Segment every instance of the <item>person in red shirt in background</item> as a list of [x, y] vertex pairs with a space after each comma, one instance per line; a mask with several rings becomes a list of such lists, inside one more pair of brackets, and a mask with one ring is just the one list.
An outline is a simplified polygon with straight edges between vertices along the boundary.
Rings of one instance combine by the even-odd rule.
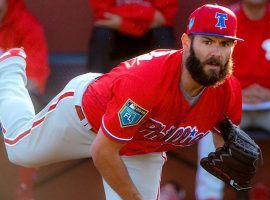
[[[241, 37], [245, 39], [244, 43], [237, 45], [235, 49], [234, 60], [236, 66], [234, 73], [240, 82], [243, 89], [242, 90], [243, 104], [258, 104], [266, 102], [270, 102], [270, 29], [270, 5], [269, 0], [243, 0], [241, 4], [239, 3], [232, 6], [232, 9], [236, 14], [238, 18], [238, 32]], [[247, 111], [244, 105], [243, 119], [241, 124], [242, 128], [256, 127], [265, 129], [270, 131], [270, 123], [269, 125], [270, 113], [269, 108], [265, 110]]]
[[[270, 107], [263, 109], [256, 109], [256, 107], [265, 103], [270, 102], [270, 21], [270, 5], [269, 0], [243, 0], [230, 6], [230, 9], [234, 11], [238, 20], [238, 35], [246, 41], [240, 42], [235, 46], [233, 57], [234, 63], [235, 63], [234, 74], [240, 82], [242, 87], [242, 95], [243, 107], [242, 120], [239, 126], [244, 129], [253, 128], [259, 128], [270, 132], [270, 126], [269, 122], [270, 118]], [[198, 164], [196, 195], [198, 200], [213, 199], [222, 199], [222, 192], [224, 184], [204, 170]], [[199, 153], [198, 160], [206, 155], [214, 149], [213, 143], [210, 138], [205, 137], [205, 139], [199, 141]], [[238, 199], [247, 199], [247, 193], [238, 193]], [[256, 191], [252, 191], [252, 195], [256, 193]], [[259, 198], [253, 197], [254, 200]], [[268, 199], [267, 197], [263, 199]]]
[[109, 71], [114, 65], [114, 61], [118, 61], [130, 58], [157, 48], [175, 48], [176, 43], [174, 38], [173, 25], [178, 8], [178, 0], [106, 0], [101, 2], [98, 0], [88, 0], [94, 21], [94, 25], [89, 42], [88, 59], [88, 67], [90, 72], [100, 72], [104, 73]]
[[[43, 94], [45, 87], [46, 81], [48, 77], [49, 73], [48, 59], [47, 52], [47, 47], [44, 34], [42, 27], [35, 17], [28, 11], [24, 4], [22, 0], [0, 0], [0, 55], [7, 50], [11, 48], [18, 47], [23, 47], [28, 54], [27, 61], [27, 71], [28, 81], [27, 86], [31, 95], [34, 104], [37, 111], [39, 111], [41, 107], [38, 97]], [[32, 178], [34, 174], [35, 170], [21, 167], [19, 170], [19, 184], [17, 188], [17, 199], [31, 199]]]
[[178, 183], [171, 180], [166, 182], [165, 183], [161, 188], [160, 195], [160, 200], [184, 200], [186, 198], [186, 194], [184, 189], [183, 189], [181, 185], [178, 184]]

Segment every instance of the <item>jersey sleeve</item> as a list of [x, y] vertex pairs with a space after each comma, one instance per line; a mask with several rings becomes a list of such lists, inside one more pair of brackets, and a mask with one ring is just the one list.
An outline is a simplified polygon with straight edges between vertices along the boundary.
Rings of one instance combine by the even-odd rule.
[[102, 2], [95, 0], [89, 0], [89, 4], [91, 8], [93, 16], [95, 20], [99, 19], [103, 19], [104, 12], [110, 12], [118, 15], [122, 17], [122, 20], [119, 31], [126, 34], [136, 36], [142, 36], [148, 31], [151, 24], [153, 22], [155, 11], [158, 10], [162, 13], [165, 19], [165, 26], [172, 26], [178, 7], [178, 0], [166, 0], [155, 1], [150, 4], [141, 4], [137, 3], [129, 4], [125, 4], [117, 6], [115, 1], [110, 0], [108, 1]]
[[103, 19], [105, 14], [103, 13], [108, 12], [121, 16], [122, 20], [119, 31], [128, 35], [141, 36], [147, 31], [152, 21], [154, 16], [155, 10], [152, 6], [146, 6], [138, 4], [126, 4], [118, 6], [117, 7], [115, 0], [103, 1], [102, 2], [95, 0], [89, 0], [89, 4], [94, 20]]
[[101, 19], [103, 18], [104, 12], [109, 12], [110, 9], [115, 6], [115, 0], [108, 0], [104, 1], [96, 0], [88, 0], [89, 6], [92, 13], [92, 15], [94, 19], [94, 20]]
[[113, 83], [112, 93], [112, 97], [107, 106], [106, 111], [102, 118], [101, 128], [106, 136], [115, 141], [124, 143], [130, 141], [138, 130], [140, 125], [147, 119], [149, 118], [151, 112], [151, 108], [149, 102], [149, 98], [146, 92], [143, 87], [144, 83], [143, 79], [131, 76], [132, 75], [123, 75], [120, 77]]
[[155, 9], [153, 6], [146, 6], [134, 4], [131, 5], [127, 5], [119, 6], [113, 9], [112, 12], [121, 16], [122, 18], [122, 22], [119, 31], [123, 33], [135, 36], [141, 36], [145, 34], [148, 30], [152, 22], [154, 17]]
[[[147, 31], [148, 31], [150, 26], [153, 21], [154, 17], [154, 15], [157, 10], [161, 12], [165, 19], [165, 26], [173, 26], [179, 5], [178, 0], [154, 0], [156, 1], [152, 1], [152, 5], [150, 6], [133, 5], [126, 7], [128, 8], [123, 7], [119, 7], [119, 11], [121, 12], [123, 17], [123, 21], [121, 25], [121, 32], [127, 33], [132, 35], [136, 35], [138, 36], [142, 35]], [[140, 12], [137, 11], [139, 10]]]
[[154, 0], [153, 3], [154, 7], [162, 13], [165, 19], [165, 25], [168, 26], [173, 26], [176, 15], [179, 8], [179, 1], [177, 0]]

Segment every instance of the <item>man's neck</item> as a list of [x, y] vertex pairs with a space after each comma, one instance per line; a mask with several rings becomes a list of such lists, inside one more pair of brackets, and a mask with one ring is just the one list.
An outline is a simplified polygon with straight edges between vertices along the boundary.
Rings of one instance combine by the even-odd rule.
[[254, 20], [258, 20], [262, 18], [265, 14], [267, 7], [268, 4], [267, 3], [263, 4], [257, 4], [259, 5], [253, 4], [244, 3], [242, 4], [244, 12], [249, 19]]
[[199, 84], [195, 81], [192, 78], [190, 74], [184, 65], [182, 65], [182, 70], [181, 77], [180, 81], [182, 82], [178, 84], [182, 84], [183, 88], [189, 96], [193, 97], [198, 95], [204, 88], [203, 86]]

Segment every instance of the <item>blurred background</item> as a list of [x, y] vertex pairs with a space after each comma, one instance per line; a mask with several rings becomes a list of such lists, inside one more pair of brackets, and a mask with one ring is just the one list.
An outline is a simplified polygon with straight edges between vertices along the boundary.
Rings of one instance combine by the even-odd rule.
[[[49, 59], [49, 66], [51, 71], [42, 101], [44, 103], [48, 102], [72, 77], [87, 72], [86, 68], [88, 43], [93, 23], [92, 16], [87, 0], [57, 0], [53, 1], [35, 0], [24, 0], [27, 7], [43, 26], [47, 42]], [[33, 198], [37, 200], [100, 200], [104, 199], [104, 194], [101, 179], [97, 171], [94, 167], [91, 159], [84, 159], [60, 163], [41, 168], [32, 174], [33, 182]], [[185, 199], [195, 199], [195, 180], [197, 164], [197, 145], [192, 146], [168, 153], [168, 160], [164, 167], [161, 185], [172, 180], [180, 185], [185, 194]], [[0, 200], [12, 200], [17, 198], [15, 192], [19, 180], [17, 167], [8, 162], [2, 140], [0, 143]], [[195, 8], [206, 3], [217, 3], [221, 5], [229, 5], [237, 1], [234, 0], [190, 0], [188, 1], [180, 1], [176, 19], [174, 21], [175, 35], [177, 42], [177, 48], [181, 48], [180, 41], [181, 34], [185, 31], [189, 14]], [[269, 192], [270, 182], [270, 175], [269, 171], [270, 167], [269, 159], [270, 153], [270, 136], [255, 139], [262, 148], [264, 160], [264, 166], [259, 168], [259, 172], [253, 180], [253, 186], [257, 185], [266, 187]], [[236, 195], [234, 191], [226, 186], [224, 194], [224, 199], [237, 199]]]

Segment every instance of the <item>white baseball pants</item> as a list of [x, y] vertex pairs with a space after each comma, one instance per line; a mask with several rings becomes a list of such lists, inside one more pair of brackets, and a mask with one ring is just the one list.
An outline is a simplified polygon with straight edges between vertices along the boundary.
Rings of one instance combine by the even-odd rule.
[[[63, 90], [39, 113], [35, 115], [34, 108], [26, 88], [25, 61], [22, 57], [17, 56], [10, 57], [0, 62], [0, 120], [4, 136], [4, 140], [9, 159], [12, 162], [19, 165], [31, 167], [36, 167], [67, 160], [91, 157], [90, 147], [94, 139], [96, 134], [91, 131], [91, 126], [85, 118], [81, 121], [74, 106], [81, 106], [81, 101], [83, 93], [88, 84], [100, 75], [90, 73], [79, 76], [71, 80]], [[145, 199], [150, 200], [158, 199], [159, 193], [159, 189], [162, 167], [166, 159], [165, 153], [150, 153], [150, 154], [131, 156], [121, 156], [133, 181], [137, 188]], [[117, 200], [121, 199], [104, 181], [104, 186], [106, 199], [111, 200]]]
[[204, 157], [207, 157], [210, 152], [214, 152], [216, 149], [213, 142], [213, 138], [212, 133], [209, 133], [203, 138], [198, 142], [198, 161], [196, 177], [196, 198], [197, 200], [201, 200], [214, 199], [219, 200], [223, 199], [223, 193], [224, 183], [220, 180], [212, 175], [202, 168], [200, 164], [199, 165], [200, 160]]

